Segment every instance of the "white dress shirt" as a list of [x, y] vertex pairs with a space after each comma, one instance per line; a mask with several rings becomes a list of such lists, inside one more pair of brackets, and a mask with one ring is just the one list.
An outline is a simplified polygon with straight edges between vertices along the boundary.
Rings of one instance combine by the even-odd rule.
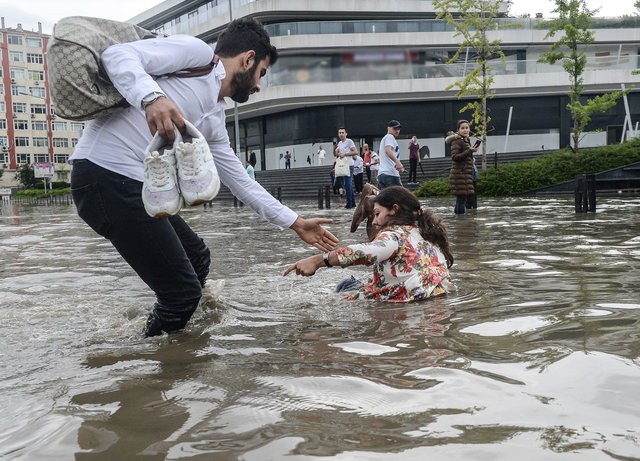
[[259, 184], [251, 179], [231, 147], [225, 124], [225, 114], [226, 102], [218, 100], [221, 83], [227, 74], [221, 60], [209, 75], [189, 78], [154, 78], [150, 75], [161, 75], [185, 69], [207, 65], [213, 58], [213, 49], [200, 39], [186, 35], [174, 35], [168, 37], [149, 39], [111, 46], [102, 55], [102, 62], [113, 84], [129, 103], [129, 107], [98, 118], [88, 123], [70, 159], [70, 163], [78, 159], [87, 159], [101, 167], [138, 181], [143, 181], [144, 168], [143, 163], [147, 147], [152, 139], [141, 104], [143, 97], [154, 91], [161, 91], [182, 110], [184, 115], [207, 139], [220, 179], [240, 201], [251, 207], [259, 216], [280, 229], [287, 228], [297, 219], [298, 215], [278, 201]]

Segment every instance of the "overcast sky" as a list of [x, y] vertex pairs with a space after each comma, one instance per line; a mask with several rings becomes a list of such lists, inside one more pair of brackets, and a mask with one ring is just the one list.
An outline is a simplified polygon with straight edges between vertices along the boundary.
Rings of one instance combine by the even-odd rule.
[[[38, 22], [43, 23], [43, 32], [51, 34], [53, 23], [64, 16], [77, 15], [93, 16], [119, 20], [127, 20], [153, 6], [160, 4], [162, 0], [0, 0], [0, 16], [5, 17], [5, 26], [15, 28], [19, 22], [26, 30], [37, 30]], [[592, 9], [601, 8], [597, 16], [614, 17], [626, 14], [632, 14], [635, 10], [633, 6], [634, 0], [587, 0], [588, 7]], [[543, 13], [547, 18], [555, 4], [552, 0], [513, 0], [511, 11], [514, 15]]]

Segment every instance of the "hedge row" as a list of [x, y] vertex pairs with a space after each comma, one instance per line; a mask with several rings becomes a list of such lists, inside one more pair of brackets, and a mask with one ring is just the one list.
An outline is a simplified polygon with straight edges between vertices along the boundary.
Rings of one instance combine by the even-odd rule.
[[[620, 167], [632, 163], [640, 161], [640, 139], [637, 138], [624, 143], [594, 148], [583, 148], [577, 153], [567, 150], [563, 150], [541, 156], [531, 160], [501, 165], [497, 169], [489, 168], [486, 173], [480, 175], [477, 186], [478, 195], [489, 196], [514, 196], [530, 190], [550, 186], [571, 180], [578, 174], [592, 174]], [[441, 196], [449, 194], [449, 182], [448, 178], [426, 181], [415, 191], [416, 195], [424, 197], [431, 196]]]

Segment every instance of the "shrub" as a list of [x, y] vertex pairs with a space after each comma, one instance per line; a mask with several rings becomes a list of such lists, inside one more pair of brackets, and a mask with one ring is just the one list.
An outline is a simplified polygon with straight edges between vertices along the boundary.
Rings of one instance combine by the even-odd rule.
[[[626, 143], [594, 148], [583, 148], [577, 153], [567, 150], [563, 150], [541, 156], [531, 160], [501, 165], [496, 169], [489, 169], [485, 174], [481, 173], [477, 185], [478, 195], [491, 196], [514, 196], [533, 189], [545, 187], [572, 180], [579, 174], [592, 174], [620, 167], [632, 163], [640, 161], [640, 139], [636, 138]], [[448, 195], [449, 191], [448, 178], [424, 182], [416, 191], [416, 195], [421, 196]]]

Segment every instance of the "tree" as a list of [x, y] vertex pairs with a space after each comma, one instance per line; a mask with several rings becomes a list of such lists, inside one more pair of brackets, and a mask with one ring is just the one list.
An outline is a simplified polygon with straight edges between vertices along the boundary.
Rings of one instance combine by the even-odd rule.
[[28, 189], [33, 189], [37, 188], [38, 181], [35, 177], [33, 166], [28, 164], [22, 164], [16, 171], [15, 175], [15, 179], [21, 184], [23, 188]]
[[[458, 88], [456, 95], [457, 99], [474, 98], [463, 107], [460, 112], [473, 111], [471, 120], [474, 127], [475, 135], [482, 138], [482, 172], [487, 171], [487, 136], [491, 119], [488, 114], [487, 101], [493, 97], [495, 90], [491, 88], [494, 81], [492, 67], [489, 60], [499, 58], [504, 65], [505, 58], [501, 48], [501, 39], [489, 39], [489, 31], [504, 27], [497, 24], [495, 20], [499, 14], [502, 1], [496, 0], [434, 0], [433, 4], [436, 12], [436, 17], [451, 25], [456, 31], [455, 36], [462, 38], [458, 49], [448, 63], [456, 62], [464, 52], [468, 57], [469, 51], [473, 51], [474, 67], [458, 81], [446, 89]], [[453, 12], [463, 12], [458, 14]]]
[[[564, 69], [569, 76], [570, 84], [568, 93], [569, 101], [567, 108], [571, 113], [573, 124], [572, 138], [574, 151], [578, 151], [581, 138], [593, 114], [603, 112], [615, 105], [618, 99], [624, 95], [625, 91], [615, 91], [584, 100], [582, 96], [584, 89], [582, 76], [585, 70], [587, 62], [587, 49], [594, 41], [594, 36], [592, 31], [593, 17], [598, 10], [588, 10], [585, 0], [555, 0], [556, 8], [552, 11], [559, 16], [548, 21], [549, 30], [544, 39], [555, 37], [549, 51], [541, 55], [537, 62], [554, 64], [560, 60]], [[556, 38], [557, 32], [563, 32]]]

